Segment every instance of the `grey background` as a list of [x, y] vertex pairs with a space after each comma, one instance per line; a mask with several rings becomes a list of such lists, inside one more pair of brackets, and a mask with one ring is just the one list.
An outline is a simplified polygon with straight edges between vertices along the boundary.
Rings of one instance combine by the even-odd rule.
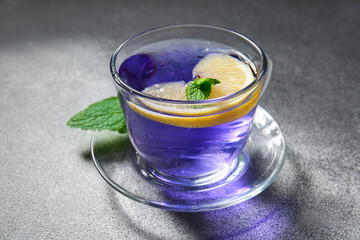
[[[0, 0], [0, 238], [5, 239], [290, 239], [360, 239], [360, 152], [360, 116], [359, 83], [360, 2], [352, 1], [135, 1], [18, 1]], [[244, 203], [225, 209], [202, 213], [177, 213], [160, 210], [136, 203], [116, 193], [101, 179], [88, 155], [91, 133], [65, 127], [68, 118], [93, 102], [115, 95], [108, 66], [110, 55], [120, 43], [139, 32], [156, 27], [179, 23], [201, 23], [226, 27], [240, 32], [254, 40], [270, 55], [274, 62], [273, 77], [261, 104], [279, 122], [287, 143], [287, 158], [282, 171], [273, 184], [264, 192]]]

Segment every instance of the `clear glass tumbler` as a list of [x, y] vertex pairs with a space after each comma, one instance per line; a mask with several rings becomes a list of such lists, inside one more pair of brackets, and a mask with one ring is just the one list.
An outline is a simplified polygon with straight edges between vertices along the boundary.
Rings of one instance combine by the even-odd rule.
[[[272, 66], [271, 62], [262, 50], [253, 42], [244, 36], [236, 32], [222, 28], [203, 25], [176, 25], [156, 29], [142, 33], [124, 42], [112, 55], [110, 66], [114, 82], [125, 118], [130, 139], [137, 153], [135, 166], [143, 176], [160, 186], [169, 188], [199, 190], [230, 180], [233, 174], [243, 171], [246, 166], [238, 156], [245, 145], [250, 132], [251, 126], [258, 102], [270, 78]], [[215, 45], [235, 54], [250, 67], [254, 75], [254, 81], [242, 90], [227, 96], [199, 101], [182, 101], [160, 98], [148, 95], [141, 92], [144, 88], [154, 83], [145, 76], [151, 75], [163, 68], [159, 59], [154, 59], [141, 52], [144, 47], [157, 44], [157, 51], [164, 51], [164, 59], [168, 57], [165, 48], [161, 49], [162, 43], [174, 42], [173, 49], [180, 58], [186, 60], [186, 53], [176, 50], [176, 44], [189, 45], [187, 49], [191, 48], [195, 42], [205, 53]], [[164, 81], [177, 81], [178, 74], [168, 71]], [[127, 70], [123, 69], [126, 60]], [[182, 67], [180, 62], [177, 66]]]

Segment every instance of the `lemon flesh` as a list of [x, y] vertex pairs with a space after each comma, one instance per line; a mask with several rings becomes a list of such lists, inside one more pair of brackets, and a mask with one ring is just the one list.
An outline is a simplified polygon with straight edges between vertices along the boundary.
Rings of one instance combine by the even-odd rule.
[[214, 78], [219, 80], [220, 84], [212, 86], [211, 93], [209, 98], [216, 98], [226, 96], [236, 92], [244, 88], [250, 84], [254, 80], [254, 76], [249, 66], [245, 63], [235, 58], [225, 54], [216, 54], [210, 54], [205, 57], [197, 64], [193, 70], [193, 75], [203, 78]]
[[[193, 72], [194, 77], [205, 78], [214, 78], [220, 81], [220, 83], [212, 87], [209, 99], [226, 96], [241, 90], [250, 84], [254, 79], [253, 73], [247, 64], [235, 58], [225, 54], [216, 53], [210, 54], [205, 57], [194, 67]], [[143, 90], [144, 93], [157, 97], [162, 98], [176, 100], [187, 100], [185, 92], [187, 84], [183, 81], [178, 81], [176, 82], [168, 82], [152, 85]]]
[[154, 84], [144, 89], [142, 92], [146, 94], [161, 98], [169, 99], [174, 100], [182, 100], [186, 102], [187, 98], [185, 93], [187, 85], [184, 81], [177, 81], [175, 82], [167, 82], [158, 84]]

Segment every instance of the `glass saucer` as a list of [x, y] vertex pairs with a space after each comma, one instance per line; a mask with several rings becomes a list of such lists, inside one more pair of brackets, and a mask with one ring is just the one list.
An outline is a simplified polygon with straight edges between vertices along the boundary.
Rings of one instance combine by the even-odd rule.
[[279, 173], [283, 165], [285, 158], [285, 144], [283, 136], [278, 125], [269, 113], [259, 106], [256, 112], [251, 132], [248, 140], [242, 152], [238, 157], [239, 161], [246, 162], [247, 168], [243, 171], [231, 181], [216, 188], [212, 188], [201, 191], [178, 191], [171, 189], [166, 189], [160, 188], [145, 179], [134, 167], [134, 161], [136, 161], [136, 153], [127, 135], [114, 132], [103, 131], [93, 133], [91, 141], [91, 148], [92, 158], [98, 171], [105, 181], [117, 191], [127, 197], [133, 200], [150, 206], [173, 211], [190, 212], [208, 211], [228, 207], [245, 201], [257, 195], [267, 188], [274, 180]]

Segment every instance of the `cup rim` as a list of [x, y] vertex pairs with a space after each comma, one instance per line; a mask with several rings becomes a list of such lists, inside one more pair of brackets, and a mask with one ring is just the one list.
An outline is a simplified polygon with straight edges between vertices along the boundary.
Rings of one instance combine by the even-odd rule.
[[[110, 70], [115, 84], [130, 93], [142, 98], [155, 101], [159, 101], [168, 103], [185, 105], [204, 104], [218, 103], [219, 102], [226, 101], [248, 92], [260, 83], [264, 78], [267, 71], [268, 65], [268, 61], [265, 53], [260, 47], [256, 45], [254, 41], [243, 35], [237, 32], [223, 27], [219, 27], [210, 25], [196, 24], [179, 24], [175, 25], [172, 25], [155, 28], [145, 31], [134, 36], [130, 38], [121, 44], [114, 52], [111, 57], [110, 62]], [[175, 28], [180, 28], [178, 27], [187, 28], [192, 28], [196, 27], [201, 28], [207, 28], [219, 30], [228, 32], [233, 34], [247, 41], [251, 45], [260, 53], [262, 60], [262, 68], [258, 75], [253, 82], [244, 88], [232, 94], [217, 98], [203, 100], [193, 101], [175, 100], [157, 97], [143, 93], [137, 90], [132, 88], [124, 82], [122, 81], [116, 68], [116, 60], [117, 56], [121, 50], [128, 44], [139, 37], [158, 31]]]

